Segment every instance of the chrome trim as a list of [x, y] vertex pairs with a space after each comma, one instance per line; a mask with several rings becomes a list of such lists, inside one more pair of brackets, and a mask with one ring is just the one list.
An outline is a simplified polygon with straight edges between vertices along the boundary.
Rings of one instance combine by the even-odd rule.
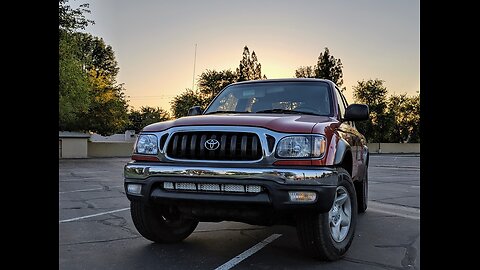
[[[215, 164], [223, 163], [226, 164], [253, 164], [270, 165], [278, 160], [293, 159], [291, 158], [279, 158], [275, 157], [277, 145], [280, 139], [289, 136], [299, 136], [303, 135], [308, 136], [325, 136], [321, 134], [301, 133], [282, 133], [273, 131], [265, 128], [246, 126], [182, 126], [178, 127], [173, 127], [160, 132], [145, 132], [145, 134], [153, 134], [160, 138], [165, 134], [169, 134], [162, 149], [159, 148], [159, 153], [157, 156], [161, 162], [172, 162], [192, 163]], [[240, 132], [253, 133], [258, 135], [262, 150], [262, 156], [260, 159], [251, 161], [240, 161], [218, 160], [199, 160], [179, 159], [168, 157], [166, 151], [173, 134], [177, 132], [203, 132], [201, 131], [228, 132]], [[269, 135], [275, 138], [275, 144], [271, 152], [268, 148], [267, 135]], [[313, 160], [319, 160], [324, 157], [319, 158], [310, 158]], [[160, 143], [158, 139], [158, 144]]]
[[191, 177], [199, 179], [204, 178], [239, 179], [262, 179], [275, 181], [284, 184], [327, 185], [336, 185], [337, 181], [336, 174], [338, 173], [333, 169], [326, 168], [304, 169], [270, 168], [246, 168], [224, 167], [206, 167], [188, 166], [182, 165], [182, 166], [166, 164], [164, 165], [156, 165], [136, 164], [136, 162], [130, 162], [124, 166], [124, 178], [143, 180], [151, 176], [170, 177], [178, 177], [187, 178]]

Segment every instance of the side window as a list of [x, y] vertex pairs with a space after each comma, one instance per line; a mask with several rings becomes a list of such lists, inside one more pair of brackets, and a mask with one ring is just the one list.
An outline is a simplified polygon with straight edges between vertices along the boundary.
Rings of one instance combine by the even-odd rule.
[[348, 107], [348, 103], [344, 95], [339, 91], [340, 94], [342, 98], [343, 102], [345, 106], [345, 108]]
[[344, 99], [339, 90], [336, 86], [335, 88], [335, 92], [338, 103], [340, 114], [341, 118], [343, 118], [345, 113], [346, 107]]
[[[348, 103], [344, 95], [337, 89], [337, 93], [338, 91], [341, 96], [343, 104], [344, 102], [345, 109], [345, 111], [348, 106]], [[351, 121], [348, 121], [348, 124], [353, 127], [355, 127], [355, 122]]]

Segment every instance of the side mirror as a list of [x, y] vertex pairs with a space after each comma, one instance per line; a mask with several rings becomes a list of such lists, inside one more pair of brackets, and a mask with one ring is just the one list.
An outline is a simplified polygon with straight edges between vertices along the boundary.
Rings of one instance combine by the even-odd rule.
[[201, 115], [203, 113], [201, 107], [199, 106], [193, 106], [195, 107], [191, 107], [188, 112], [188, 116]]
[[369, 110], [368, 105], [364, 104], [352, 104], [347, 107], [345, 112], [344, 119], [346, 121], [357, 121], [368, 120], [369, 118]]

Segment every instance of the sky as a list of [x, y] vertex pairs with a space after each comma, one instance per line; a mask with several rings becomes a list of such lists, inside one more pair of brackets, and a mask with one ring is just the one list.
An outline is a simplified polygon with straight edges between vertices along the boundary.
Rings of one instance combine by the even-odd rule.
[[[318, 56], [328, 46], [331, 55], [342, 61], [344, 85], [347, 89], [345, 95], [349, 103], [353, 103], [353, 88], [360, 80], [381, 79], [390, 93], [414, 95], [420, 91], [419, 71], [420, 31], [420, 0], [331, 0], [240, 0], [165, 1], [153, 0], [70, 0], [72, 7], [89, 2], [91, 13], [86, 16], [96, 23], [87, 27], [85, 31], [102, 38], [114, 50], [120, 69], [117, 81], [124, 84], [126, 96], [132, 108], [138, 109], [142, 106], [152, 106], [170, 110], [170, 102], [173, 97], [192, 87], [195, 63], [195, 83], [200, 74], [208, 69], [213, 70], [236, 69], [241, 59], [244, 45], [255, 52], [262, 67], [262, 71], [269, 79], [294, 77], [297, 67], [316, 64]], [[197, 47], [195, 58], [195, 43]]]

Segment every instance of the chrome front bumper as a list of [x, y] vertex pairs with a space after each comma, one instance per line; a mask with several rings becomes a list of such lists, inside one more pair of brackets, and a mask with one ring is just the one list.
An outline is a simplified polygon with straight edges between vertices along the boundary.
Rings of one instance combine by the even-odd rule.
[[[256, 213], [260, 217], [266, 214], [272, 214], [276, 211], [286, 211], [290, 213], [298, 211], [308, 211], [327, 212], [331, 207], [335, 196], [338, 179], [338, 172], [332, 168], [297, 168], [253, 167], [248, 168], [240, 167], [200, 166], [196, 165], [140, 162], [133, 161], [125, 165], [124, 172], [126, 194], [129, 200], [134, 201], [140, 200], [147, 204], [153, 203], [168, 204], [178, 206], [183, 205], [191, 208], [190, 214], [197, 213], [195, 218], [202, 220], [210, 220], [198, 213], [215, 209], [223, 212], [214, 215], [220, 220], [232, 220], [243, 221], [236, 216], [229, 216], [230, 211], [223, 211], [227, 209], [237, 209], [241, 207], [247, 207], [248, 211], [256, 211], [257, 206], [268, 207], [269, 211]], [[258, 193], [249, 193], [245, 192], [235, 193], [201, 191], [197, 190], [193, 191], [168, 190], [164, 188], [164, 182], [177, 183], [191, 183], [196, 186], [206, 184], [237, 185], [253, 185], [260, 186], [262, 191]], [[317, 195], [315, 201], [309, 202], [292, 202], [288, 194], [293, 191], [315, 192]], [[128, 185], [141, 185], [141, 194], [133, 194], [128, 192]]]
[[335, 169], [327, 168], [303, 168], [299, 169], [289, 168], [258, 168], [228, 167], [205, 166], [191, 165], [179, 165], [142, 163], [132, 161], [125, 165], [124, 170], [124, 177], [132, 181], [141, 181], [153, 177], [195, 178], [224, 179], [249, 180], [249, 179], [274, 181], [280, 184], [305, 185], [312, 185], [333, 186], [337, 186], [337, 173]]

